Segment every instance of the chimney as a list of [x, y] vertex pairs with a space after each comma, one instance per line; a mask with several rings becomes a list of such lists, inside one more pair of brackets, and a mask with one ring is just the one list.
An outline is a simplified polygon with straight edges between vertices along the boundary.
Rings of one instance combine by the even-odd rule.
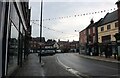
[[93, 24], [94, 22], [93, 17], [90, 22], [90, 24]]

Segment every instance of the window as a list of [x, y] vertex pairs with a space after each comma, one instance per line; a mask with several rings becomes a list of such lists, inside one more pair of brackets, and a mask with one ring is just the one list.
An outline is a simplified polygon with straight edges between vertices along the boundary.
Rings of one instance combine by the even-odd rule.
[[115, 28], [118, 27], [118, 22], [115, 23]]
[[93, 33], [95, 33], [95, 27], [93, 27]]
[[95, 36], [93, 36], [93, 42], [95, 42]]
[[19, 29], [19, 17], [17, 13], [16, 9], [13, 3], [11, 3], [10, 12], [10, 17], [12, 21], [12, 23], [13, 21], [17, 29]]
[[89, 35], [90, 33], [90, 28], [89, 30]]
[[107, 25], [107, 30], [108, 30], [112, 27], [110, 25]]
[[111, 40], [111, 35], [106, 35], [108, 36], [102, 36], [102, 42], [110, 42]]
[[18, 60], [18, 42], [19, 38], [18, 40], [18, 34], [19, 32], [18, 31], [12, 22], [11, 23], [11, 28], [9, 41], [9, 45], [8, 56], [9, 54], [8, 59], [8, 73], [10, 73], [11, 69], [11, 68], [15, 68], [17, 66]]
[[86, 31], [84, 31], [84, 36], [86, 33]]
[[[1, 18], [2, 6], [2, 2], [0, 2], [0, 21], [1, 23]], [[1, 27], [0, 26], [0, 28], [1, 28]]]
[[104, 31], [104, 27], [101, 27], [101, 31]]

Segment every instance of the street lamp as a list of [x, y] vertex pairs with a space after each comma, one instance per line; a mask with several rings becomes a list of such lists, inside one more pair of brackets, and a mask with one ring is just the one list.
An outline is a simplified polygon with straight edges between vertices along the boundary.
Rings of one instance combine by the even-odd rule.
[[[41, 0], [41, 12], [40, 16], [41, 14], [40, 19], [40, 43], [42, 42], [42, 17], [43, 13], [42, 15], [43, 11], [42, 13], [43, 9], [43, 0]], [[41, 54], [42, 48], [40, 44], [40, 52], [39, 57], [39, 61], [41, 64]]]

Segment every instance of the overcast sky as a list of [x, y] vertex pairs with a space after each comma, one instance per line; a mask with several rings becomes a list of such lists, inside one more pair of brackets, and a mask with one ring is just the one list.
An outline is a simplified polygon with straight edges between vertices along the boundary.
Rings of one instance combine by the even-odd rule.
[[[57, 39], [64, 40], [68, 41], [67, 40], [71, 41], [75, 40], [79, 40], [79, 32], [85, 28], [90, 24], [90, 21], [93, 17], [93, 19], [96, 23], [100, 18], [103, 18], [108, 12], [112, 12], [115, 11], [110, 9], [117, 9], [117, 5], [114, 4], [118, 1], [116, 0], [83, 0], [65, 0], [67, 1], [61, 0], [44, 0], [43, 13], [43, 19], [51, 19], [49, 20], [44, 20], [43, 23], [43, 31], [42, 36], [43, 36], [47, 39], [52, 39], [59, 40]], [[40, 1], [38, 0], [32, 0], [30, 4], [32, 11], [32, 15], [31, 19], [34, 20], [39, 20], [40, 18]], [[40, 28], [38, 24], [39, 24], [39, 21], [33, 21], [35, 22], [30, 24], [32, 24], [32, 37], [39, 37], [39, 28]], [[105, 12], [93, 14], [88, 15], [76, 16], [76, 17], [73, 15], [78, 15], [90, 13], [97, 12], [105, 11], [103, 10], [107, 10]], [[61, 19], [58, 18], [60, 17], [68, 17], [66, 16], [70, 16], [72, 17]], [[76, 29], [76, 33], [75, 31]]]

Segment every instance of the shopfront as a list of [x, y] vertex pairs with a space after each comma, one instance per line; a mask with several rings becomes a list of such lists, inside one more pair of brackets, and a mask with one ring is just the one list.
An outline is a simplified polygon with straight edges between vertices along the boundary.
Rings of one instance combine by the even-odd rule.
[[26, 52], [27, 46], [25, 46], [26, 44], [26, 36], [27, 31], [26, 26], [27, 28], [26, 24], [27, 25], [25, 18], [23, 15], [25, 15], [23, 14], [25, 13], [21, 14], [23, 11], [21, 7], [22, 6], [21, 3], [13, 2], [0, 2], [0, 78], [2, 75], [2, 77], [11, 75], [16, 69], [17, 68], [21, 66], [22, 66], [23, 63], [28, 53]]
[[17, 8], [14, 3], [10, 3], [10, 26], [9, 33], [9, 37], [8, 41], [9, 39], [8, 43], [9, 41], [8, 48], [8, 62], [7, 73], [8, 75], [12, 73], [10, 72], [13, 72], [17, 67], [18, 66], [22, 66], [22, 64], [26, 56], [25, 53], [25, 44], [24, 46], [25, 42], [24, 44], [25, 40], [25, 32], [26, 32], [24, 27], [23, 22], [21, 19], [21, 15], [20, 17], [17, 11]]

